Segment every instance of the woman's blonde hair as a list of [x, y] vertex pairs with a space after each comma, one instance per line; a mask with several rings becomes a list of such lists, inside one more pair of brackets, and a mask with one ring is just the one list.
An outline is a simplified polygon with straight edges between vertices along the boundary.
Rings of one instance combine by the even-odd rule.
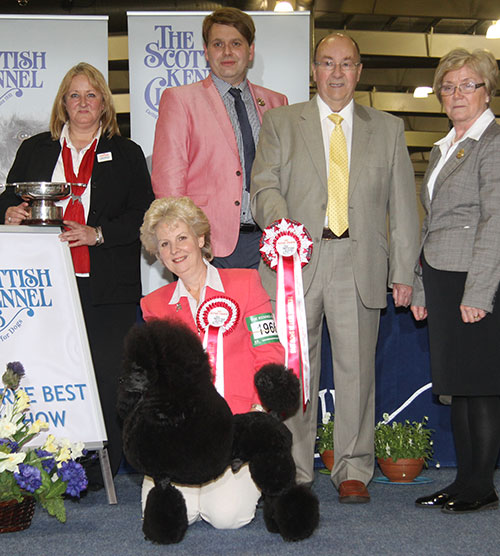
[[64, 124], [70, 119], [65, 104], [65, 97], [70, 87], [73, 78], [79, 75], [85, 75], [92, 87], [101, 93], [103, 102], [103, 111], [101, 117], [102, 131], [109, 139], [114, 135], [120, 135], [116, 117], [116, 112], [111, 91], [102, 73], [96, 67], [84, 62], [80, 62], [69, 70], [64, 77], [61, 83], [53, 104], [50, 120], [50, 131], [53, 140], [59, 140]]
[[496, 60], [492, 53], [485, 49], [476, 49], [472, 53], [463, 48], [456, 48], [451, 51], [441, 58], [435, 73], [433, 85], [433, 89], [439, 101], [442, 102], [441, 92], [440, 90], [446, 73], [460, 69], [465, 65], [479, 75], [482, 81], [484, 81], [486, 90], [490, 97], [494, 95], [496, 91], [499, 70]]
[[204, 236], [204, 246], [201, 248], [203, 257], [210, 261], [213, 257], [212, 253], [210, 231], [210, 224], [204, 212], [198, 207], [193, 202], [189, 197], [168, 197], [157, 199], [152, 203], [145, 214], [143, 223], [140, 229], [140, 239], [145, 249], [150, 253], [154, 255], [158, 255], [158, 245], [156, 235], [156, 228], [160, 222], [170, 226], [179, 220], [184, 222], [198, 238]]

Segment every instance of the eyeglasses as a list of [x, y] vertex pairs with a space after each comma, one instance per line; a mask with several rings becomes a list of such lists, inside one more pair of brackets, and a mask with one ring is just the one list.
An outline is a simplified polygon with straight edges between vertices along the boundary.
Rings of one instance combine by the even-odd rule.
[[479, 88], [485, 86], [484, 82], [480, 83], [476, 83], [472, 81], [469, 81], [455, 86], [450, 84], [442, 85], [440, 88], [440, 92], [442, 96], [450, 96], [454, 94], [457, 88], [461, 94], [471, 94], [475, 92]]
[[323, 61], [314, 61], [314, 65], [322, 69], [330, 71], [335, 69], [338, 65], [340, 67], [341, 71], [345, 72], [349, 72], [354, 70], [362, 63], [360, 62], [355, 63], [351, 61], [345, 61], [337, 63], [332, 60], [325, 60]]

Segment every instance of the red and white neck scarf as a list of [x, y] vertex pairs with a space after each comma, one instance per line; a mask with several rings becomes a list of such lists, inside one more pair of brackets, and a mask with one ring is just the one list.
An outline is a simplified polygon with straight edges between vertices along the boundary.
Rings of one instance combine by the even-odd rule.
[[[92, 173], [97, 145], [97, 139], [96, 137], [83, 157], [77, 175], [74, 171], [71, 149], [67, 145], [65, 138], [63, 142], [62, 153], [62, 158], [66, 182], [74, 184], [88, 184], [90, 180]], [[63, 219], [77, 222], [84, 225], [85, 219], [84, 207], [81, 201], [81, 196], [85, 190], [84, 186], [76, 186], [72, 185], [71, 197], [64, 213]], [[71, 253], [73, 261], [75, 273], [80, 274], [88, 274], [90, 271], [90, 262], [88, 246], [71, 247]]]

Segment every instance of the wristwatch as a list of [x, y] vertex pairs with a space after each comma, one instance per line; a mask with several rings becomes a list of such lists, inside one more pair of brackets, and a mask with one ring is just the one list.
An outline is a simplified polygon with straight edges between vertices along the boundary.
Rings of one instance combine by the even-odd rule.
[[99, 246], [103, 244], [104, 243], [104, 239], [101, 226], [98, 226], [94, 228], [96, 233], [96, 241], [95, 246]]

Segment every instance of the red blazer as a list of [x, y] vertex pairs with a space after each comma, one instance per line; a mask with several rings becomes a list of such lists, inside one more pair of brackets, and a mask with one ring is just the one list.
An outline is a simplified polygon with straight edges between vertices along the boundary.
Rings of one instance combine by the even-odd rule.
[[[253, 347], [251, 334], [247, 326], [246, 317], [273, 312], [268, 296], [263, 288], [257, 271], [252, 269], [218, 269], [224, 289], [222, 294], [232, 298], [239, 306], [240, 316], [233, 330], [224, 336], [224, 396], [233, 413], [241, 413], [249, 411], [253, 403], [259, 403], [259, 399], [253, 383], [254, 374], [266, 363], [275, 363], [284, 364], [285, 354], [284, 349], [278, 341]], [[171, 283], [147, 295], [140, 301], [145, 321], [156, 318], [179, 320], [199, 334], [186, 297], [181, 297], [178, 303], [169, 304], [176, 287], [176, 283]], [[205, 300], [221, 295], [221, 292], [207, 288]]]
[[[168, 88], [162, 94], [155, 134], [152, 161], [152, 184], [156, 197], [187, 196], [205, 212], [211, 224], [212, 245], [216, 257], [225, 257], [234, 251], [239, 235], [241, 200], [243, 185], [243, 173], [233, 128], [223, 101], [210, 75], [202, 81], [184, 86]], [[288, 104], [286, 96], [248, 82], [260, 120], [266, 110]]]

